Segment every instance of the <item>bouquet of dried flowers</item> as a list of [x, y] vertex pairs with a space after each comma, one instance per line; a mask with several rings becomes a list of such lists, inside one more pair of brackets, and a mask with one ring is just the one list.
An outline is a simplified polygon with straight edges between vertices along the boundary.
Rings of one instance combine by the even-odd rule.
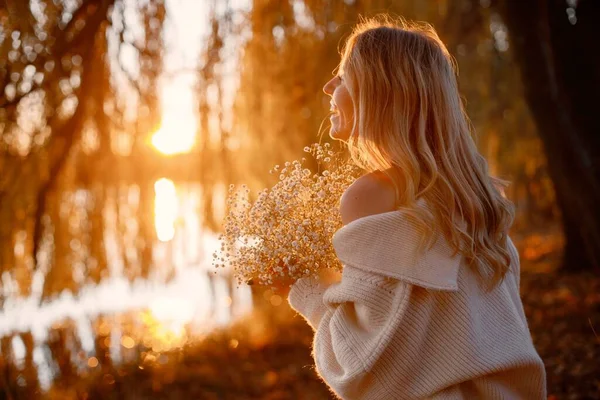
[[217, 267], [231, 266], [238, 283], [271, 285], [276, 282], [295, 280], [308, 276], [316, 276], [320, 270], [327, 268], [341, 269], [341, 264], [335, 254], [331, 241], [332, 236], [342, 225], [339, 209], [339, 200], [346, 188], [358, 177], [359, 169], [351, 162], [332, 150], [330, 144], [314, 144], [303, 149], [315, 159], [319, 170], [315, 173], [305, 167], [306, 158], [285, 163], [282, 168], [276, 165], [269, 173], [279, 174], [279, 180], [272, 188], [261, 190], [254, 202], [249, 200], [249, 189], [243, 184], [240, 189], [230, 185], [223, 234], [219, 237], [221, 244], [220, 252], [213, 253], [213, 264]]

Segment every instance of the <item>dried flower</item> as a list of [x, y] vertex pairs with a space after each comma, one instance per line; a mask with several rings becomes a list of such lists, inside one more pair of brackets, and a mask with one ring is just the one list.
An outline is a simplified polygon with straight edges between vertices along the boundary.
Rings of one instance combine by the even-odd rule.
[[332, 236], [342, 225], [339, 210], [339, 200], [344, 191], [358, 177], [359, 169], [340, 155], [330, 150], [330, 144], [316, 144], [304, 148], [315, 160], [320, 172], [314, 173], [304, 166], [306, 158], [285, 163], [282, 170], [277, 164], [272, 171], [279, 172], [279, 180], [272, 188], [261, 190], [253, 204], [249, 199], [249, 192], [244, 185], [241, 190], [237, 190], [230, 185], [223, 233], [220, 237], [221, 247], [219, 254], [213, 255], [213, 264], [217, 267], [231, 266], [239, 283], [270, 285], [279, 280], [295, 280], [302, 277], [316, 275], [319, 269], [328, 268], [341, 269], [341, 264], [335, 254], [331, 241]]

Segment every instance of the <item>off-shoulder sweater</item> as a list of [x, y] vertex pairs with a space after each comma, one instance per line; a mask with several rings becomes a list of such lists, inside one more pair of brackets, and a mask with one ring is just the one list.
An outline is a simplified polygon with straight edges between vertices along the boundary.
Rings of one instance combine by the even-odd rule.
[[533, 344], [519, 294], [520, 270], [518, 253], [509, 237], [508, 248], [511, 258], [511, 266], [502, 283], [486, 294], [488, 284], [466, 264], [460, 254], [455, 255], [441, 233], [430, 250], [419, 253], [417, 247], [422, 231], [407, 219], [402, 210], [369, 216], [353, 221], [336, 232], [332, 240], [337, 255], [344, 266], [340, 282], [326, 284], [316, 278], [302, 278], [292, 286], [288, 298], [290, 305], [307, 320], [314, 330], [313, 353], [317, 371], [335, 394], [344, 399], [546, 399], [546, 378], [544, 365]]

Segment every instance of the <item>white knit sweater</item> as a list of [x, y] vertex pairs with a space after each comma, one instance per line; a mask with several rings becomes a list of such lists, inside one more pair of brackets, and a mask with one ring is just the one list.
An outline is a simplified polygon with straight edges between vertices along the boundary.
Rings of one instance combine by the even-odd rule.
[[337, 255], [344, 265], [341, 281], [328, 286], [314, 278], [303, 278], [293, 285], [288, 300], [292, 307], [302, 315], [315, 330], [313, 353], [318, 373], [336, 394], [344, 399], [546, 399], [546, 381], [544, 365], [532, 343], [519, 292], [519, 260], [517, 251], [509, 238], [509, 247], [512, 259], [511, 269], [501, 284], [489, 293], [485, 293], [486, 284], [464, 264], [461, 255], [453, 255], [443, 236], [439, 234], [433, 247], [418, 257], [416, 251], [420, 232], [400, 210], [361, 218], [343, 227], [333, 236], [333, 244]]

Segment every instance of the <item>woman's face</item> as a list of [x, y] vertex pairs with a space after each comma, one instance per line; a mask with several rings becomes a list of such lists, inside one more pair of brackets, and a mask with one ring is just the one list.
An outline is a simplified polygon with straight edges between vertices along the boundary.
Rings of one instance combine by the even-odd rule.
[[324, 92], [331, 97], [330, 108], [331, 115], [330, 120], [331, 124], [330, 135], [333, 139], [347, 141], [350, 137], [354, 121], [354, 113], [353, 102], [343, 77], [343, 75], [337, 75], [327, 82], [323, 88]]

